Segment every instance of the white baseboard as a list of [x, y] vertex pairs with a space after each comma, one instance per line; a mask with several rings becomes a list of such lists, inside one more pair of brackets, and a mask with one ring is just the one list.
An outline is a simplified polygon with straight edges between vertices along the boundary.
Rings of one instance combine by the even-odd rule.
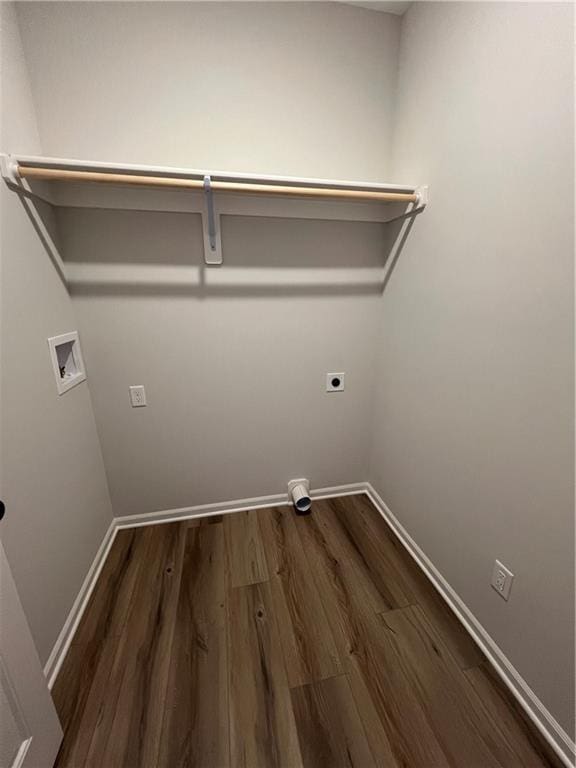
[[[223, 502], [159, 511], [115, 518], [116, 526], [120, 528], [125, 528], [170, 522], [198, 517], [202, 517], [225, 514], [250, 509], [256, 509], [283, 505], [289, 503], [288, 493], [255, 497]], [[312, 499], [326, 498], [363, 493], [367, 492], [367, 483], [362, 482], [312, 490], [311, 495]]]
[[113, 518], [99, 547], [78, 594], [44, 667], [44, 674], [47, 679], [50, 690], [54, 683], [85, 609], [111, 547], [116, 534], [117, 527]]
[[[145, 526], [178, 521], [192, 518], [226, 514], [244, 510], [262, 508], [287, 504], [289, 500], [286, 493], [188, 507], [114, 518], [109, 526], [61, 631], [44, 667], [44, 673], [51, 690], [64, 660], [118, 530], [125, 528]], [[319, 489], [310, 492], [313, 499], [326, 498], [362, 493], [366, 493], [367, 483], [355, 483]]]
[[397, 519], [370, 483], [366, 483], [366, 493], [372, 502], [395, 533], [400, 541], [463, 625], [490, 662], [501, 679], [547, 742], [567, 768], [575, 766], [576, 750], [575, 744], [543, 704], [474, 615]]

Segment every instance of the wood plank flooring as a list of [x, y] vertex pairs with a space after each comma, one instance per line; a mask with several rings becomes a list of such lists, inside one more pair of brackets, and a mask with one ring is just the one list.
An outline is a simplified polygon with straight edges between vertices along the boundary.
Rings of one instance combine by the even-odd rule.
[[558, 768], [559, 764], [505, 689], [475, 645], [364, 494], [314, 502], [312, 515], [298, 518], [289, 506], [119, 531], [52, 692], [64, 730], [64, 740], [55, 766], [59, 768], [434, 768]]

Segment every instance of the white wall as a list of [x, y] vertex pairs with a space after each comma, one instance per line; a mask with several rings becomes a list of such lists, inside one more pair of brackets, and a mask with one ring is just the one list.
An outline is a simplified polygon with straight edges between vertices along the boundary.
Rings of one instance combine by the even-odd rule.
[[[65, 258], [83, 269], [84, 285], [74, 295], [114, 509], [119, 516], [285, 491], [288, 479], [307, 475], [315, 488], [355, 481], [366, 476], [374, 359], [370, 354], [377, 325], [378, 295], [385, 242], [381, 225], [321, 221], [223, 218], [224, 267], [198, 274], [203, 250], [197, 216], [68, 209], [59, 214]], [[22, 4], [19, 11], [46, 153], [67, 156], [322, 176], [383, 179], [388, 164], [400, 18], [335, 4], [85, 3]], [[123, 284], [107, 289], [98, 284], [98, 270], [111, 261], [119, 266]], [[325, 374], [331, 371], [347, 372], [347, 390], [338, 396], [325, 394]], [[128, 385], [145, 384], [150, 405], [145, 409], [130, 409]], [[137, 284], [145, 268], [156, 266], [156, 282], [144, 289]]]
[[[566, 730], [573, 732], [574, 632], [574, 528], [573, 147], [573, 22], [571, 5], [541, 3], [415, 3], [403, 19], [395, 148], [395, 173], [430, 183], [432, 201], [411, 232], [382, 300], [382, 335], [379, 343], [380, 367], [371, 480], [390, 507]], [[495, 557], [504, 562], [517, 575], [508, 604], [488, 586]]]
[[[223, 217], [224, 267], [198, 272], [204, 256], [199, 216], [179, 213], [153, 213], [61, 208], [59, 217], [70, 274], [79, 278], [74, 294], [115, 514], [125, 515], [283, 492], [290, 478], [306, 476], [316, 488], [357, 481], [366, 476], [374, 363], [370, 351], [375, 345], [384, 235], [380, 224]], [[325, 373], [332, 371], [347, 372], [345, 393], [325, 394]], [[130, 384], [145, 384], [148, 400], [146, 409], [131, 409], [127, 392]], [[112, 262], [111, 276], [121, 276], [110, 285], [98, 279]], [[154, 270], [153, 282], [145, 282], [146, 270]]]
[[[1, 406], [0, 448], [2, 496], [8, 510], [0, 526], [0, 534], [40, 657], [45, 662], [61, 629], [111, 519], [111, 508], [87, 384], [81, 384], [60, 398], [57, 394], [45, 338], [77, 327], [70, 300], [18, 198], [1, 183], [1, 294], [0, 298]], [[0, 2], [2, 37], [1, 79], [2, 95], [1, 151], [39, 153], [41, 149], [13, 5]]]
[[399, 23], [398, 16], [329, 3], [57, 2], [18, 4], [45, 154], [55, 156], [319, 177], [380, 180], [388, 174]]

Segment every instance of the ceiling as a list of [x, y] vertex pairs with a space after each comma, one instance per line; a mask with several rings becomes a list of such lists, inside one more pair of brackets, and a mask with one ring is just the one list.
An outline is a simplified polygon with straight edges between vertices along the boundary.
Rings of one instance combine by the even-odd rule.
[[411, 2], [397, 1], [398, 2], [384, 0], [369, 2], [364, 2], [353, 0], [343, 0], [348, 4], [367, 8], [373, 10], [401, 15], [403, 15], [411, 4]]

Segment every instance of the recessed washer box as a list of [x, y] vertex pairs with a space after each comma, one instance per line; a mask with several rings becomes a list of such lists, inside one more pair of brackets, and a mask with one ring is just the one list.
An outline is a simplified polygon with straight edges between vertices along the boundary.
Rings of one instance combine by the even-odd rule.
[[58, 394], [61, 395], [86, 379], [86, 374], [77, 330], [48, 339], [49, 350], [55, 377]]

